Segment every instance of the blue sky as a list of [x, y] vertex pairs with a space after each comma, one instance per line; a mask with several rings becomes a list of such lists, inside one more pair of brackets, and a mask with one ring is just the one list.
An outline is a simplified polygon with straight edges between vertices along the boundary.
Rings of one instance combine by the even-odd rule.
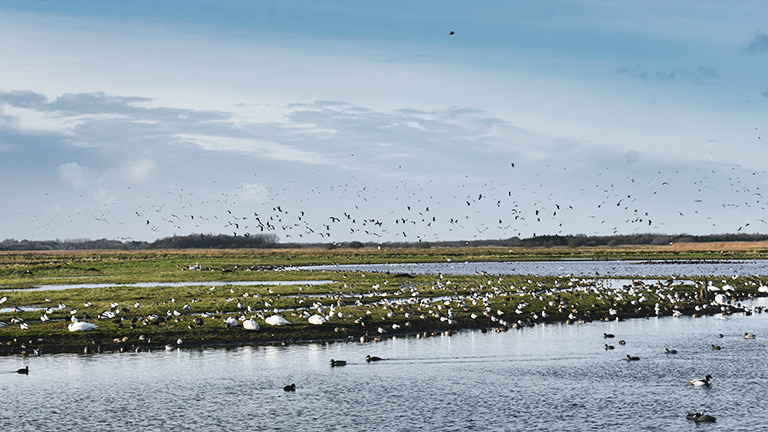
[[111, 238], [144, 240], [194, 233], [274, 233], [283, 241], [430, 241], [558, 234], [707, 233], [766, 232], [765, 208], [768, 112], [768, 9], [758, 0], [729, 5], [716, 1], [647, 2], [583, 1], [390, 2], [230, 1], [5, 1], [0, 6], [0, 191], [6, 200], [0, 215], [0, 239]]

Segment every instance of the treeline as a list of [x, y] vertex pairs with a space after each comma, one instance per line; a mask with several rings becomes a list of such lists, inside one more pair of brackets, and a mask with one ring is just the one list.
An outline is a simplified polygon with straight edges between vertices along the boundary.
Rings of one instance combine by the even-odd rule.
[[462, 241], [424, 242], [362, 242], [358, 241], [323, 243], [280, 243], [277, 234], [260, 234], [245, 236], [234, 236], [218, 234], [196, 234], [163, 238], [152, 242], [138, 241], [124, 241], [103, 239], [95, 240], [85, 239], [40, 241], [18, 240], [8, 239], [0, 242], [0, 251], [61, 250], [138, 250], [161, 249], [207, 249], [278, 248], [369, 248], [373, 247], [390, 248], [413, 248], [486, 246], [517, 247], [554, 247], [558, 246], [571, 247], [595, 246], [644, 245], [663, 245], [687, 242], [703, 243], [712, 242], [751, 242], [768, 240], [768, 234], [717, 234], [696, 236], [684, 234], [677, 235], [655, 234], [642, 234], [603, 236], [569, 235], [556, 235], [538, 236], [522, 239], [516, 237], [505, 239]]
[[204, 249], [271, 248], [278, 247], [278, 237], [274, 234], [261, 234], [246, 236], [232, 236], [217, 234], [191, 234], [193, 235], [166, 237], [152, 242], [140, 241], [125, 241], [101, 239], [97, 240], [82, 239], [70, 240], [34, 241], [8, 239], [0, 242], [0, 251], [58, 250], [138, 250], [161, 249]]
[[716, 234], [695, 236], [685, 234], [675, 235], [655, 234], [647, 233], [643, 234], [603, 236], [569, 235], [563, 236], [558, 235], [538, 236], [520, 240], [518, 246], [529, 247], [543, 247], [566, 246], [570, 247], [591, 246], [647, 245], [664, 245], [680, 243], [743, 242], [752, 242], [768, 240], [768, 234]]

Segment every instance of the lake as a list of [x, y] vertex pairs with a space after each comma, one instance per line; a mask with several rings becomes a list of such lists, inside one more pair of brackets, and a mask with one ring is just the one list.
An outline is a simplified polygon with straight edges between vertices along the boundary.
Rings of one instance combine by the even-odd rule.
[[[638, 319], [610, 323], [550, 324], [501, 333], [473, 331], [424, 338], [400, 337], [376, 343], [358, 342], [195, 350], [187, 349], [141, 353], [86, 355], [61, 354], [32, 357], [0, 357], [0, 389], [5, 399], [0, 414], [0, 431], [89, 430], [215, 430], [238, 429], [304, 431], [351, 430], [384, 431], [441, 430], [503, 430], [516, 431], [605, 429], [611, 431], [704, 430], [751, 431], [768, 427], [768, 416], [761, 405], [768, 388], [768, 313], [745, 316], [741, 313], [721, 320], [718, 316]], [[696, 425], [685, 419], [685, 413], [702, 410], [715, 416], [718, 423]], [[711, 388], [693, 388], [687, 380], [713, 375]], [[331, 358], [348, 360], [348, 366], [332, 368], [328, 363]], [[365, 363], [367, 354], [383, 357], [383, 362]], [[15, 374], [15, 369], [29, 365], [29, 376]], [[295, 382], [296, 392], [284, 392], [282, 387]], [[745, 331], [757, 334], [757, 339], [743, 339]], [[603, 339], [604, 331], [617, 335], [615, 339]], [[678, 355], [665, 354], [665, 348], [678, 349]], [[640, 361], [626, 361], [626, 354], [640, 357]], [[615, 344], [615, 350], [604, 350], [604, 343]], [[723, 345], [723, 350], [712, 350], [711, 344]], [[766, 299], [759, 299], [757, 305], [768, 306]]]
[[311, 270], [381, 272], [425, 274], [470, 274], [483, 272], [494, 275], [504, 275], [515, 274], [545, 276], [568, 276], [591, 277], [598, 275], [606, 277], [617, 276], [653, 277], [698, 276], [768, 275], [768, 260], [666, 261], [642, 261], [634, 260], [622, 261], [562, 260], [556, 261], [507, 262], [458, 262], [379, 264], [310, 266], [294, 267], [289, 269]]

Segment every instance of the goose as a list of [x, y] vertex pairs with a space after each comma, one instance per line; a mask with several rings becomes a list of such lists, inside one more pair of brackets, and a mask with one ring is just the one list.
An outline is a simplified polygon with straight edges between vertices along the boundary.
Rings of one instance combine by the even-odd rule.
[[640, 358], [636, 356], [630, 356], [628, 353], [626, 356], [628, 361], [635, 361], [640, 360]]
[[330, 362], [331, 367], [344, 366], [348, 363], [344, 360], [337, 360], [331, 359]]
[[690, 380], [689, 383], [695, 387], [699, 387], [704, 386], [709, 387], [710, 385], [710, 379], [712, 378], [711, 375], [707, 375], [704, 379], [698, 379]]
[[28, 375], [29, 373], [29, 368], [28, 366], [24, 366], [26, 367], [17, 370], [16, 372], [17, 374], [21, 374]]
[[744, 336], [745, 339], [755, 339], [756, 336], [753, 334], [749, 333], [745, 333]]
[[671, 349], [665, 348], [667, 354], [677, 354], [677, 350], [673, 349]]
[[287, 392], [295, 392], [296, 388], [296, 386], [295, 384], [291, 384], [283, 387], [283, 390]]
[[380, 361], [383, 359], [381, 358], [376, 356], [372, 356], [368, 355], [366, 357], [366, 361], [369, 362], [376, 361]]

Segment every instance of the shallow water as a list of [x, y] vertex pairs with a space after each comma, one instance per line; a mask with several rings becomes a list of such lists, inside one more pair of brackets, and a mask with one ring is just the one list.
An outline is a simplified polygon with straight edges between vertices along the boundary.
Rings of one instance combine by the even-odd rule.
[[141, 282], [126, 284], [102, 283], [62, 284], [49, 284], [39, 285], [32, 288], [18, 289], [0, 289], [0, 292], [27, 291], [51, 291], [71, 289], [88, 289], [99, 288], [122, 287], [134, 287], [141, 288], [164, 287], [221, 286], [271, 286], [320, 285], [332, 283], [334, 281], [326, 280], [305, 280], [301, 281], [232, 281], [226, 282], [220, 281], [198, 282]]
[[707, 261], [605, 261], [583, 260], [564, 260], [558, 261], [511, 262], [459, 262], [345, 265], [305, 266], [292, 268], [304, 270], [358, 271], [425, 274], [464, 274], [485, 273], [495, 275], [508, 275], [512, 274], [546, 276], [569, 276], [592, 277], [598, 275], [603, 277], [620, 276], [655, 277], [694, 276], [733, 276], [768, 275], [768, 260], [729, 260]]
[[[162, 351], [149, 353], [86, 355], [63, 354], [38, 357], [0, 357], [0, 392], [5, 396], [0, 416], [0, 430], [184, 429], [329, 430], [595, 430], [601, 428], [613, 431], [662, 430], [756, 430], [768, 424], [768, 415], [759, 407], [768, 388], [768, 314], [738, 315], [722, 320], [715, 317], [693, 318], [657, 318], [577, 325], [553, 324], [502, 333], [460, 332], [451, 337], [401, 338], [363, 344], [359, 342], [223, 349]], [[685, 413], [703, 410], [717, 417], [717, 424], [697, 426], [685, 419]], [[712, 388], [692, 388], [687, 380], [712, 374]], [[331, 368], [328, 363], [331, 358], [348, 360], [348, 366]], [[384, 361], [367, 364], [364, 359], [367, 354], [383, 357]], [[30, 368], [29, 377], [12, 373], [27, 364]], [[283, 392], [282, 386], [292, 383], [298, 385], [295, 393]], [[642, 358], [634, 363], [624, 360], [627, 353]], [[756, 340], [743, 339], [745, 331], [757, 334]], [[665, 348], [676, 348], [680, 354], [665, 355]], [[616, 334], [616, 339], [603, 339], [604, 331]], [[712, 343], [724, 345], [720, 352], [710, 349]], [[604, 351], [604, 343], [615, 344], [615, 350]]]

